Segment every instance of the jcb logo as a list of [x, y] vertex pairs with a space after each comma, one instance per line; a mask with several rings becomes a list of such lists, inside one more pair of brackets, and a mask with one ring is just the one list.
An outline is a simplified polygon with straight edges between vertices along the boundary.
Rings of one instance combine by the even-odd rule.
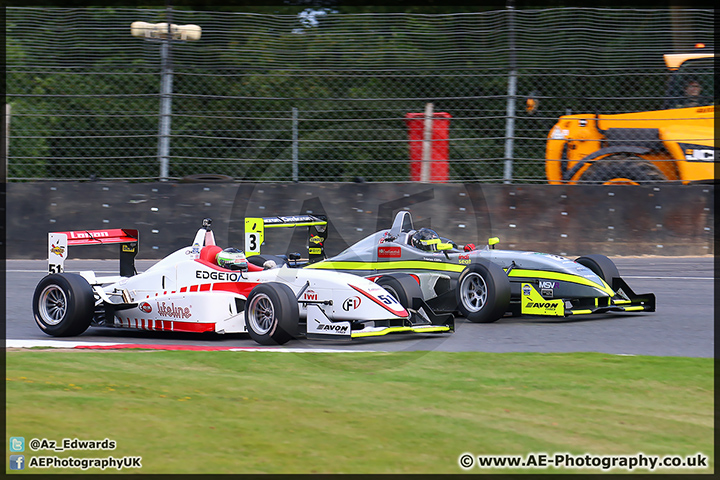
[[686, 160], [693, 161], [714, 161], [715, 157], [715, 153], [713, 149], [685, 149], [685, 156]]

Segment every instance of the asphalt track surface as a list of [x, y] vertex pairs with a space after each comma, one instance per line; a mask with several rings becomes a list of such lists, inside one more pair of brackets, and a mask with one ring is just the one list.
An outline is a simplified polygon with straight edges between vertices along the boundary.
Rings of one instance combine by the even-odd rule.
[[[613, 354], [698, 357], [714, 357], [714, 279], [713, 257], [613, 257], [621, 275], [636, 293], [656, 293], [658, 310], [653, 313], [602, 314], [563, 319], [539, 317], [504, 318], [492, 324], [474, 324], [462, 318], [456, 319], [456, 333], [439, 335], [399, 335], [348, 342], [325, 340], [320, 341], [294, 340], [280, 348], [326, 349], [389, 351], [573, 352], [599, 352]], [[117, 343], [231, 347], [258, 347], [246, 334], [221, 335], [212, 333], [194, 334], [137, 331], [92, 327], [79, 337], [54, 339], [41, 332], [32, 319], [32, 296], [36, 285], [45, 274], [47, 261], [33, 260], [7, 260], [6, 265], [6, 338], [20, 340], [57, 340], [71, 342]], [[107, 275], [117, 274], [118, 260], [68, 260], [65, 265], [67, 272], [90, 270]], [[139, 260], [135, 263], [139, 272], [147, 269], [154, 261]]]

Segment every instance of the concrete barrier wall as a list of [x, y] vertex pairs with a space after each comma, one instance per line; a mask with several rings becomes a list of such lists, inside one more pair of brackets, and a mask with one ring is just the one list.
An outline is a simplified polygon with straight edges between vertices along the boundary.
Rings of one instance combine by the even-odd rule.
[[[407, 208], [412, 211], [416, 227], [428, 226], [459, 243], [485, 244], [488, 237], [500, 237], [499, 248], [540, 251], [571, 256], [598, 252], [611, 256], [636, 255], [713, 255], [714, 186], [592, 186], [433, 184], [404, 183], [396, 184], [321, 184], [131, 183], [97, 182], [87, 183], [43, 182], [7, 184], [7, 258], [46, 258], [47, 231], [136, 227], [140, 232], [140, 250], [138, 258], [157, 259], [190, 243], [203, 218], [211, 217], [218, 245], [243, 248], [244, 217], [311, 213], [329, 215], [330, 225], [327, 252], [332, 255], [367, 235], [389, 226], [396, 211]], [[276, 230], [269, 233], [264, 251], [270, 253], [305, 252], [305, 231]], [[117, 254], [117, 246], [109, 247], [74, 247], [70, 258], [114, 258]]]

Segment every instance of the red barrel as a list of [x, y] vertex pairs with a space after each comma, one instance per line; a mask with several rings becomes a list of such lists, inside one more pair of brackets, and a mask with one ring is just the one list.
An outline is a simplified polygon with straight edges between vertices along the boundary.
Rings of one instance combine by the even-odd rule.
[[[429, 181], [433, 183], [443, 183], [449, 180], [449, 126], [451, 115], [445, 112], [435, 112], [433, 116], [431, 158], [429, 177]], [[410, 180], [415, 181], [421, 181], [421, 176], [425, 113], [407, 113], [405, 117], [409, 136], [410, 160]]]

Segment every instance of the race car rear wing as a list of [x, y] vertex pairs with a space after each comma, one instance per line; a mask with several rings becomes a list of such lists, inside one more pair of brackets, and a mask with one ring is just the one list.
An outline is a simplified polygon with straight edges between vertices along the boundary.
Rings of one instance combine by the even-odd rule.
[[108, 229], [104, 230], [85, 230], [48, 233], [48, 273], [60, 273], [64, 271], [64, 263], [68, 255], [69, 246], [84, 245], [96, 245], [119, 244], [120, 270], [120, 275], [128, 277], [136, 274], [134, 260], [139, 248], [139, 232], [135, 229]]
[[295, 215], [291, 216], [261, 217], [251, 217], [245, 219], [245, 256], [259, 255], [261, 247], [264, 241], [264, 230], [268, 228], [291, 227], [308, 227], [308, 253], [309, 263], [317, 262], [325, 258], [325, 252], [324, 245], [327, 238], [327, 217], [323, 215]]

